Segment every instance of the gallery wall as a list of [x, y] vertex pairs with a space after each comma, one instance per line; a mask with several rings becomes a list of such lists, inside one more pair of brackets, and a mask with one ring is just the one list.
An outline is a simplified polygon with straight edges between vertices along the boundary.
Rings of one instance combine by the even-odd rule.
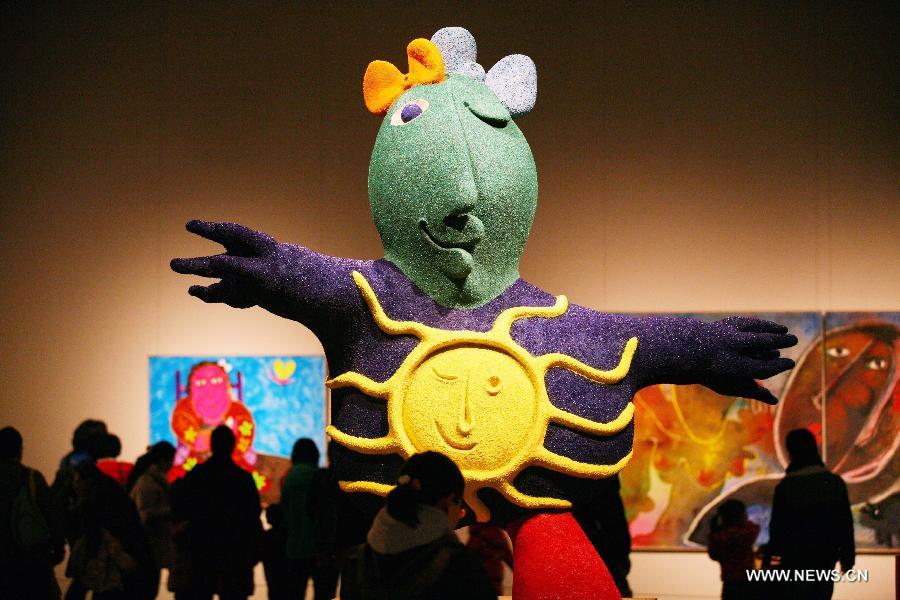
[[[369, 215], [366, 193], [368, 158], [380, 120], [364, 111], [360, 82], [367, 62], [380, 57], [404, 66], [406, 43], [446, 25], [465, 25], [479, 40], [479, 61], [488, 67], [506, 54], [521, 52], [534, 58], [540, 75], [537, 108], [518, 122], [533, 148], [541, 185], [538, 215], [521, 264], [522, 277], [575, 302], [608, 311], [690, 311], [897, 310], [900, 306], [900, 221], [897, 51], [892, 41], [898, 15], [896, 5], [833, 3], [606, 4], [541, 2], [428, 4], [357, 3], [121, 3], [5, 5], [0, 9], [4, 85], [0, 87], [0, 385], [0, 423], [18, 426], [25, 438], [25, 461], [51, 476], [76, 424], [86, 417], [103, 418], [124, 441], [124, 457], [134, 458], [148, 441], [148, 355], [286, 355], [322, 352], [308, 330], [262, 312], [205, 305], [185, 293], [192, 280], [169, 271], [170, 258], [215, 253], [219, 248], [183, 231], [190, 218], [236, 221], [335, 256], [379, 258], [380, 242]], [[709, 571], [706, 557], [691, 554], [697, 573]], [[653, 593], [651, 577], [640, 590]]]

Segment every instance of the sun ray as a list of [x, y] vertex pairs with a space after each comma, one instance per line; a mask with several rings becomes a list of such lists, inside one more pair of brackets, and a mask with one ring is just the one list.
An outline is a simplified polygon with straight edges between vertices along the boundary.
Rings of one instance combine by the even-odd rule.
[[475, 515], [477, 522], [481, 523], [489, 521], [491, 514], [488, 508], [478, 496], [477, 491], [479, 488], [475, 486], [466, 485], [464, 492], [464, 500]]
[[540, 466], [555, 471], [575, 476], [591, 478], [602, 478], [609, 477], [621, 471], [631, 458], [633, 450], [615, 464], [596, 464], [577, 461], [550, 451], [541, 446], [532, 462], [533, 466]]
[[385, 484], [369, 481], [339, 481], [339, 486], [342, 491], [350, 493], [358, 492], [374, 494], [382, 497], [387, 495], [395, 486], [393, 485]]
[[351, 435], [339, 430], [334, 425], [329, 425], [326, 429], [326, 434], [334, 441], [344, 446], [364, 454], [388, 454], [401, 450], [401, 446], [395, 437], [392, 435], [376, 438], [365, 438]]
[[566, 354], [556, 353], [545, 354], [536, 359], [541, 367], [546, 370], [556, 367], [565, 368], [594, 382], [605, 384], [614, 384], [622, 380], [629, 372], [632, 360], [638, 345], [637, 337], [632, 337], [627, 342], [620, 358], [619, 362], [615, 368], [605, 371], [596, 369]]
[[634, 404], [630, 401], [625, 408], [616, 418], [609, 422], [605, 423], [594, 421], [563, 410], [553, 405], [549, 410], [549, 417], [552, 422], [560, 424], [577, 431], [593, 435], [612, 435], [620, 432], [631, 422], [634, 412]]
[[571, 508], [571, 502], [561, 499], [556, 498], [532, 496], [520, 491], [511, 483], [507, 481], [502, 481], [497, 488], [509, 501], [523, 508], [549, 508], [564, 509]]
[[547, 307], [531, 307], [525, 306], [513, 307], [505, 310], [497, 317], [491, 330], [492, 333], [499, 333], [508, 334], [512, 323], [516, 320], [535, 317], [554, 318], [559, 316], [565, 313], [568, 307], [568, 301], [565, 295], [561, 295], [557, 297], [554, 305]]
[[392, 388], [390, 379], [383, 383], [377, 382], [361, 374], [355, 372], [349, 371], [327, 381], [326, 386], [330, 389], [338, 389], [346, 387], [353, 387], [362, 391], [367, 395], [377, 398], [386, 399], [389, 395]]
[[395, 335], [414, 335], [422, 340], [433, 329], [418, 322], [408, 321], [396, 321], [390, 318], [384, 311], [372, 287], [363, 275], [357, 271], [353, 271], [352, 276], [366, 303], [375, 321], [383, 332]]

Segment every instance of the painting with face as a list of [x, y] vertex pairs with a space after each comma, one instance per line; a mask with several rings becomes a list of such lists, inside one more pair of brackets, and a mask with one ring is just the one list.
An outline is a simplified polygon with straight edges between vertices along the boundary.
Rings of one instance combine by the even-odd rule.
[[324, 450], [323, 430], [325, 421], [324, 387], [322, 383], [324, 364], [322, 357], [150, 357], [150, 443], [165, 440], [176, 446], [176, 456], [169, 478], [178, 478], [210, 456], [210, 434], [217, 426], [226, 425], [234, 431], [236, 442], [232, 458], [237, 465], [251, 473], [264, 499], [277, 502], [279, 481], [288, 467], [292, 445], [299, 437], [311, 437]]
[[[662, 544], [651, 537], [644, 539], [651, 545], [704, 544], [709, 519], [718, 505], [726, 499], [737, 498], [748, 504], [752, 519], [762, 526], [758, 542], [764, 544], [773, 491], [790, 459], [784, 444], [787, 432], [804, 427], [815, 435], [825, 467], [844, 478], [853, 507], [857, 548], [897, 547], [900, 536], [900, 469], [896, 452], [900, 441], [900, 392], [897, 362], [900, 356], [900, 313], [857, 313], [810, 313], [821, 320], [821, 329], [815, 335], [802, 337], [797, 349], [797, 367], [782, 379], [781, 401], [753, 447], [747, 448], [750, 466], [764, 458], [767, 466], [757, 470], [729, 471], [713, 498], [681, 507], [681, 522], [673, 526]], [[793, 314], [787, 313], [780, 319], [791, 323]], [[639, 503], [635, 501], [632, 508], [637, 512]]]

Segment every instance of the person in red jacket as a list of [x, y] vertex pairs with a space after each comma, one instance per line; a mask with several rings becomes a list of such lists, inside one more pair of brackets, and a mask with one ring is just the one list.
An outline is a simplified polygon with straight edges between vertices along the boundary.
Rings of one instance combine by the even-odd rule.
[[469, 538], [465, 547], [473, 554], [478, 557], [487, 572], [493, 586], [498, 595], [503, 595], [504, 562], [512, 569], [512, 550], [509, 539], [502, 529], [495, 526], [477, 524], [469, 526]]
[[748, 581], [747, 570], [754, 570], [754, 552], [753, 545], [759, 533], [759, 526], [748, 520], [745, 504], [737, 500], [728, 500], [720, 506], [712, 523], [708, 552], [711, 558], [721, 564], [722, 600], [751, 600], [753, 596], [752, 583]]
[[101, 472], [113, 479], [123, 487], [126, 487], [128, 480], [135, 464], [130, 462], [118, 460], [122, 448], [120, 438], [116, 435], [107, 433], [100, 441], [100, 450], [101, 456], [97, 459], [96, 465]]

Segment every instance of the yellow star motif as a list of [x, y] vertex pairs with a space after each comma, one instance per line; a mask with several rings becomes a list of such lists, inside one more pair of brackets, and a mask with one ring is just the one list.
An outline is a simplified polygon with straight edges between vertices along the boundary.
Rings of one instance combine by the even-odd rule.
[[[569, 306], [565, 296], [559, 296], [552, 307], [514, 307], [501, 312], [489, 331], [441, 330], [414, 321], [395, 321], [386, 315], [373, 289], [362, 275], [354, 270], [353, 277], [378, 327], [386, 334], [413, 336], [421, 340], [389, 379], [382, 384], [351, 370], [326, 382], [331, 389], [353, 387], [374, 398], [386, 400], [390, 433], [382, 438], [361, 438], [328, 426], [327, 433], [334, 441], [363, 454], [400, 454], [404, 459], [416, 453], [431, 450], [448, 455], [460, 468], [466, 480], [464, 498], [479, 522], [490, 521], [490, 511], [476, 493], [487, 486], [498, 491], [509, 501], [524, 508], [570, 508], [571, 503], [565, 499], [531, 496], [516, 489], [512, 482], [521, 471], [530, 466], [538, 466], [578, 477], [603, 478], [619, 472], [631, 458], [631, 452], [614, 464], [587, 464], [552, 452], [542, 445], [550, 422], [590, 435], [607, 436], [621, 432], [633, 419], [634, 405], [630, 402], [611, 423], [596, 422], [562, 410], [549, 401], [544, 374], [551, 368], [565, 368], [597, 384], [616, 384], [627, 375], [638, 344], [637, 337], [629, 338], [614, 369], [600, 371], [566, 354], [554, 353], [535, 357], [511, 338], [510, 329], [515, 320], [538, 317], [555, 318], [564, 314]], [[386, 495], [394, 486], [372, 481], [343, 481], [339, 484], [344, 491]]]
[[197, 464], [197, 459], [194, 457], [188, 457], [185, 461], [183, 467], [185, 471], [191, 471]]
[[256, 485], [257, 489], [260, 490], [264, 488], [267, 482], [266, 476], [262, 474], [255, 470], [252, 472], [252, 476]]
[[246, 452], [249, 448], [250, 442], [249, 438], [244, 438], [242, 437], [239, 441], [237, 445], [239, 452]]
[[239, 433], [245, 436], [250, 436], [253, 431], [253, 423], [249, 421], [243, 421], [239, 427], [238, 426]]
[[187, 428], [184, 432], [184, 436], [185, 440], [193, 444], [196, 439], [198, 433], [196, 429], [192, 426]]

